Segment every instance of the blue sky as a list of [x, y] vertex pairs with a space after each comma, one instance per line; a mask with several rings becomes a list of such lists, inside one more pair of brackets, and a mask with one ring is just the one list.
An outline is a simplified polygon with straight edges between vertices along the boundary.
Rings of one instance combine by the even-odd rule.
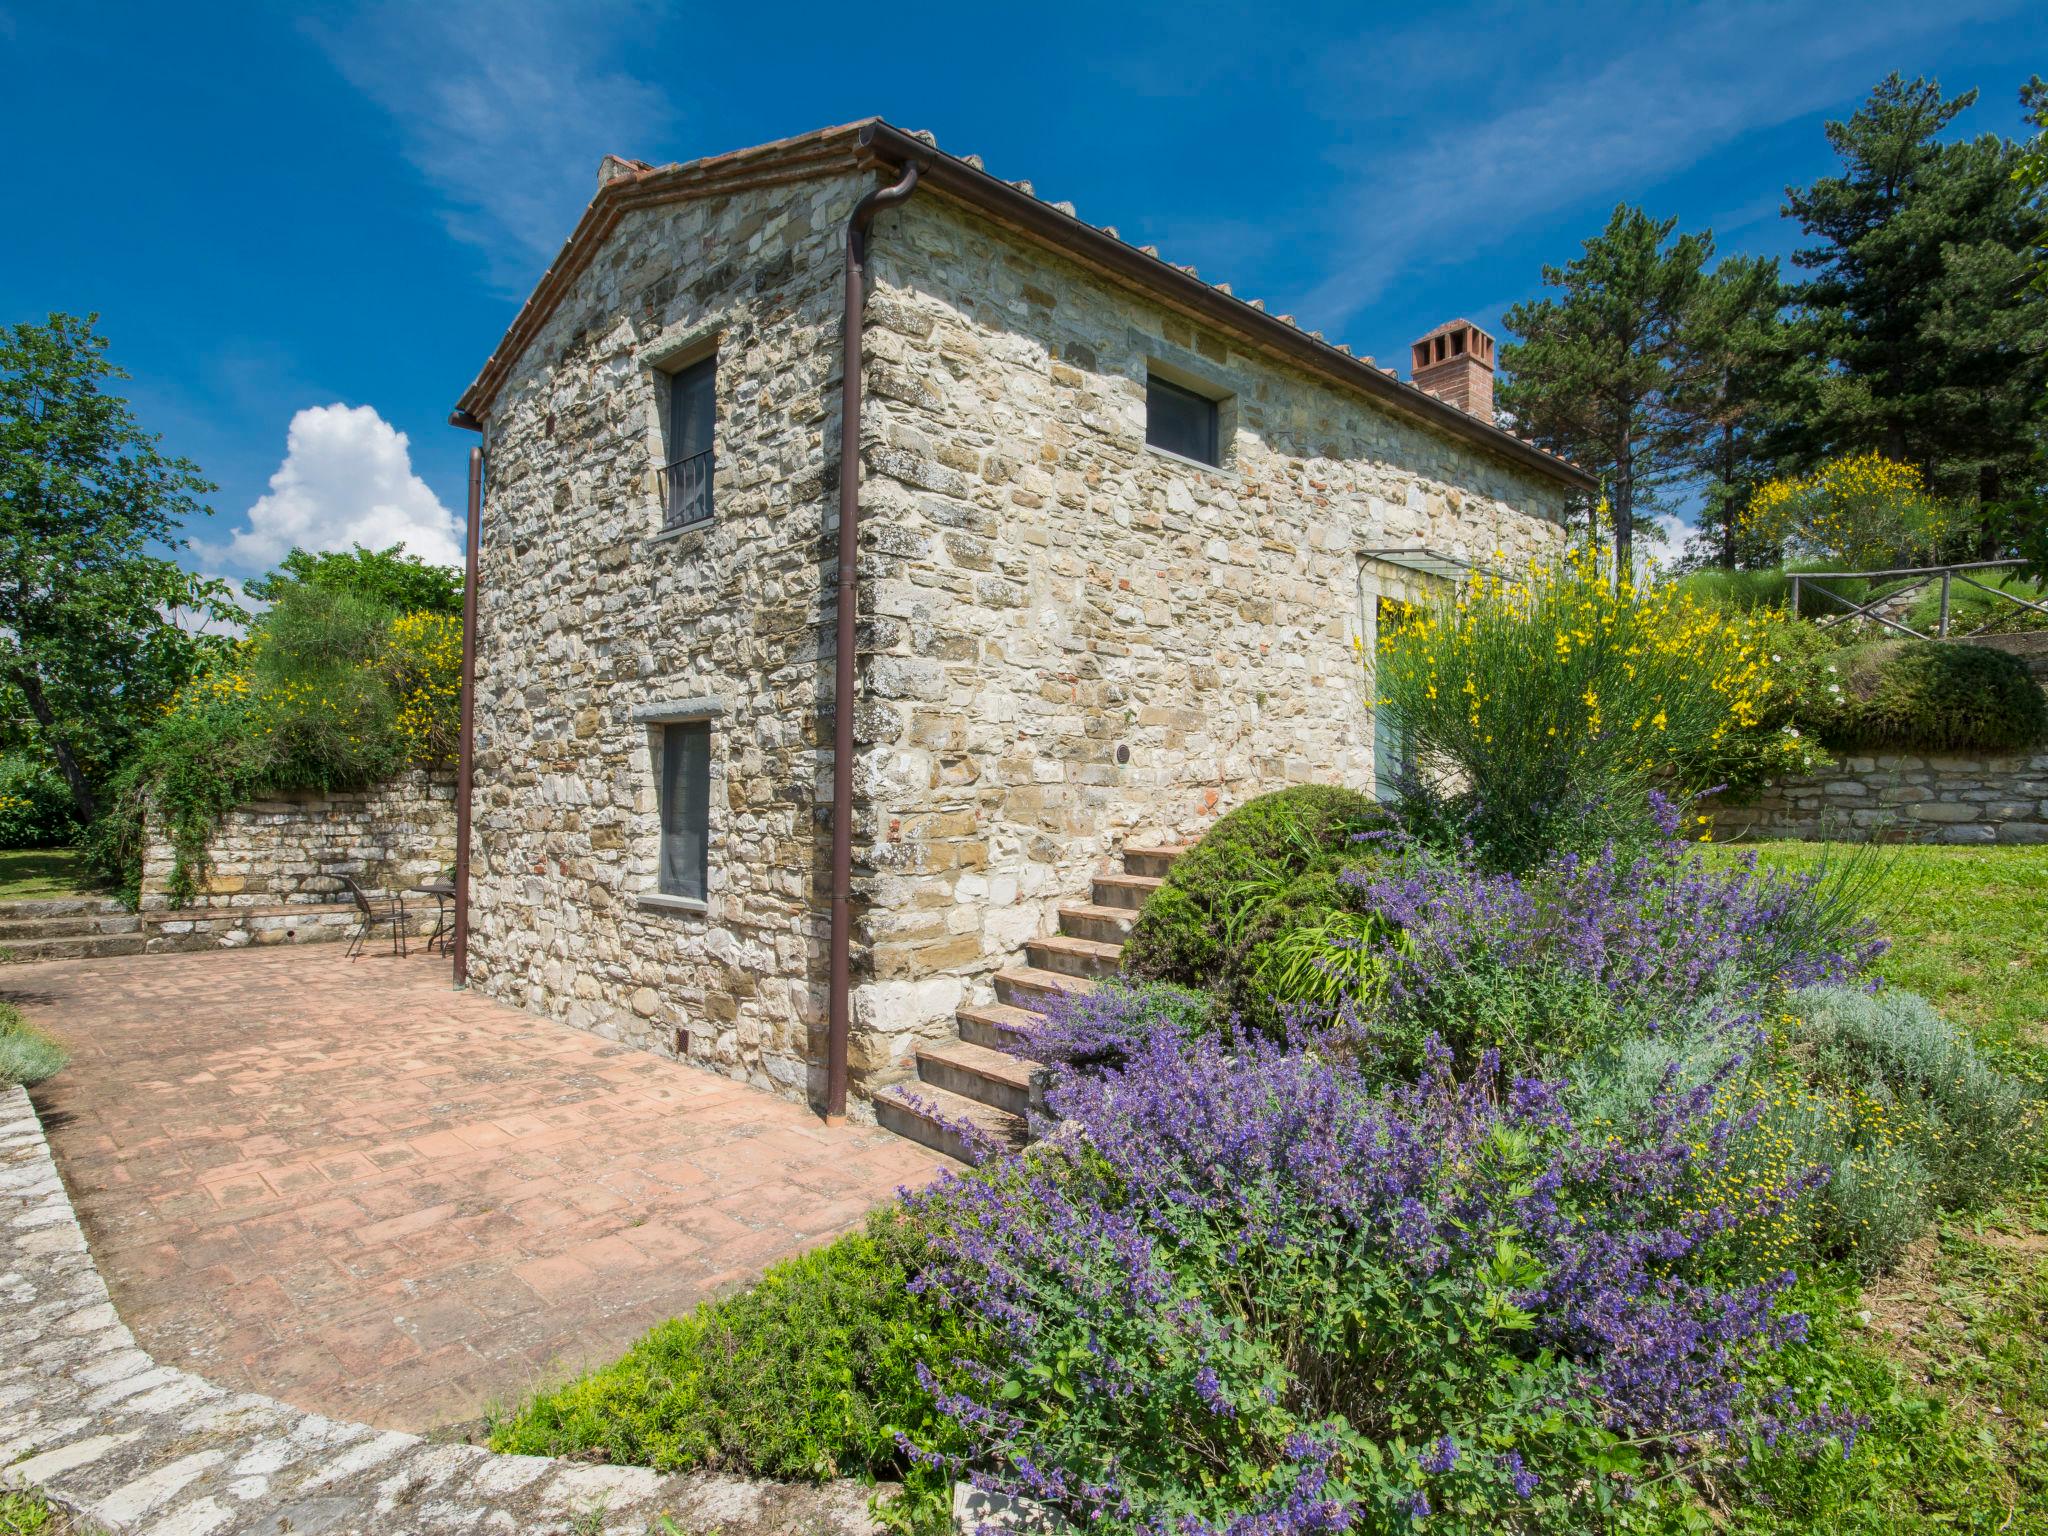
[[609, 5], [502, 0], [351, 6], [0, 3], [0, 75], [14, 100], [0, 118], [0, 322], [97, 309], [145, 422], [221, 484], [189, 562], [237, 578], [260, 574], [288, 541], [344, 545], [351, 534], [449, 553], [470, 438], [444, 419], [589, 199], [601, 154], [684, 160], [879, 112], [1038, 190], [1362, 351], [1404, 362], [1408, 340], [1457, 313], [1491, 327], [1623, 199], [1715, 232], [1723, 251], [1788, 253], [1797, 232], [1777, 215], [1784, 187], [1830, 170], [1822, 129], [1892, 69], [1983, 91], [1964, 128], [2020, 134], [2016, 88], [2048, 63], [2048, 7], [1998, 0], [1941, 3], [1471, 6], [1125, 4], [943, 7]]

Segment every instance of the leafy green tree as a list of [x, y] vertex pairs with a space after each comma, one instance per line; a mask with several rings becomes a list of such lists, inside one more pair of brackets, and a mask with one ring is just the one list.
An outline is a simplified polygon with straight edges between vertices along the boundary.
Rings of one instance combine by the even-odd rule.
[[268, 576], [247, 584], [246, 595], [260, 602], [277, 603], [294, 584], [361, 598], [396, 613], [428, 612], [445, 615], [459, 615], [462, 605], [462, 574], [454, 568], [429, 564], [397, 544], [375, 551], [358, 544], [351, 550], [313, 553], [295, 547]]
[[1771, 478], [1777, 459], [1788, 373], [1799, 366], [1782, 313], [1785, 295], [1776, 259], [1733, 256], [1721, 260], [1696, 293], [1683, 330], [1681, 355], [1675, 365], [1674, 409], [1690, 434], [1682, 456], [1701, 494], [1693, 555], [1728, 570], [1776, 565], [1781, 553], [1774, 543], [1744, 529], [1742, 516], [1757, 489]]
[[214, 488], [188, 460], [166, 456], [107, 383], [128, 376], [107, 360], [96, 318], [52, 314], [44, 324], [18, 323], [0, 333], [0, 684], [7, 714], [25, 711], [36, 744], [62, 772], [82, 823], [96, 815], [95, 784], [109, 771], [134, 733], [185, 681], [211, 642], [180, 629], [172, 615], [180, 608], [230, 623], [243, 617], [222, 582], [196, 577], [169, 558], [182, 544], [180, 520], [209, 511], [199, 499]]
[[1691, 317], [1714, 249], [1710, 234], [1675, 235], [1676, 220], [1653, 220], [1640, 209], [1619, 204], [1602, 233], [1584, 242], [1583, 254], [1562, 267], [1545, 266], [1544, 281], [1561, 295], [1517, 304], [1503, 318], [1516, 339], [1502, 348], [1500, 403], [1526, 433], [1603, 477], [1609, 491], [1618, 569], [1633, 570], [1633, 527], [1636, 517], [1659, 506], [1659, 494], [1687, 469], [1694, 428], [1680, 387]]
[[2036, 291], [2048, 291], [2048, 84], [2035, 75], [2021, 91], [2021, 104], [2039, 132], [2019, 153], [2014, 171], [2014, 178], [2029, 206], [2040, 219], [2033, 257], [2034, 272], [2033, 285]]
[[[1794, 253], [1794, 263], [1814, 275], [1794, 292], [1812, 383], [1795, 447], [1801, 464], [1872, 450], [1919, 468], [1936, 494], [1975, 506], [1978, 524], [1967, 541], [1982, 555], [2019, 543], [2038, 520], [2048, 476], [2040, 437], [2048, 415], [2048, 296], [2032, 289], [2032, 260], [2044, 237], [2044, 212], [2024, 183], [2021, 147], [1996, 135], [1944, 140], [1943, 135], [1976, 98], [1974, 91], [1946, 98], [1937, 82], [1892, 74], [1846, 122], [1828, 123], [1826, 133], [1841, 162], [1840, 173], [1788, 191], [1787, 211], [1817, 243]], [[2038, 105], [2042, 92], [2035, 82], [2024, 95]]]

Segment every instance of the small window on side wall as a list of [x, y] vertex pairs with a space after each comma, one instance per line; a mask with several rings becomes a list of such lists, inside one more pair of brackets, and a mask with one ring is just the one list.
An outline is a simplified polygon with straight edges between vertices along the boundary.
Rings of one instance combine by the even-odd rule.
[[712, 514], [715, 421], [716, 353], [677, 369], [669, 381], [666, 441], [667, 461], [663, 470], [664, 498], [664, 527], [671, 530], [707, 520]]
[[701, 902], [706, 899], [708, 859], [710, 782], [710, 724], [704, 720], [662, 724], [660, 728], [661, 761], [659, 791], [660, 828], [659, 893]]
[[1151, 446], [1202, 463], [1221, 466], [1219, 436], [1220, 403], [1148, 373], [1146, 389], [1146, 442]]

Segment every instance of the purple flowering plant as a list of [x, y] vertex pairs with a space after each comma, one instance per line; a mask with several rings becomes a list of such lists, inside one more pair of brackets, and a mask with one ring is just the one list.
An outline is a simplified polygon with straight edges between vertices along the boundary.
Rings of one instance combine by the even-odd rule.
[[1649, 1031], [1711, 1003], [1735, 1019], [1791, 988], [1862, 981], [1885, 946], [1861, 912], [1860, 893], [1869, 871], [1858, 863], [1794, 876], [1763, 869], [1753, 853], [1733, 863], [1715, 862], [1682, 836], [1680, 808], [1653, 791], [1650, 804], [1661, 836], [1629, 853], [1610, 845], [1594, 856], [1562, 853], [1521, 874], [1488, 872], [1467, 846], [1445, 851], [1394, 836], [1385, 838], [1392, 856], [1345, 872], [1350, 898], [1391, 925], [1394, 934], [1379, 946], [1389, 1003], [1346, 1008], [1348, 1027], [1394, 1071], [1414, 1071], [1431, 1035], [1445, 1040], [1462, 1063], [1488, 1048], [1500, 1051], [1512, 1070], [1537, 1070], [1612, 1038]]
[[1653, 1499], [1671, 1473], [1733, 1455], [1753, 1437], [1837, 1433], [1846, 1427], [1759, 1397], [1746, 1385], [1751, 1363], [1799, 1336], [1804, 1323], [1775, 1305], [1788, 1276], [1748, 1286], [1720, 1286], [1689, 1261], [1730, 1218], [1696, 1198], [1701, 1177], [1724, 1153], [1730, 1128], [1711, 1121], [1711, 1084], [1660, 1096], [1631, 1140], [1580, 1133], [1558, 1084], [1504, 1075], [1490, 1058], [1462, 1077], [1437, 1044], [1413, 1084], [1376, 1085], [1341, 1036], [1298, 1029], [1285, 1043], [1159, 1029], [1130, 1039], [1115, 1066], [1063, 1074], [1051, 1098], [1068, 1129], [1049, 1147], [911, 1197], [935, 1251], [916, 1288], [992, 1332], [1003, 1346], [928, 1383], [969, 1441], [965, 1454], [909, 1445], [910, 1453], [1094, 1530], [1242, 1536], [1330, 1531], [1578, 1529], [1615, 1498]]

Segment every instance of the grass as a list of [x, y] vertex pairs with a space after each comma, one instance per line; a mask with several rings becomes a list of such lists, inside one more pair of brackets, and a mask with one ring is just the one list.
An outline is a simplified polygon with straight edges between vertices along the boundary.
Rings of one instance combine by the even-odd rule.
[[50, 1504], [40, 1495], [32, 1491], [19, 1492], [0, 1492], [0, 1536], [97, 1536], [93, 1529], [75, 1520], [64, 1511]]
[[[1810, 1532], [1829, 1536], [1956, 1531], [2048, 1533], [2048, 1280], [2048, 1161], [2036, 1158], [2031, 1177], [2001, 1205], [1967, 1219], [1947, 1222], [1911, 1249], [1901, 1267], [1859, 1291], [1846, 1275], [1816, 1276], [1803, 1300], [1815, 1317], [1816, 1347], [1802, 1353], [1815, 1387], [1872, 1419], [1852, 1458], [1766, 1459], [1737, 1483], [1745, 1499], [1722, 1523], [1734, 1532]], [[1995, 1053], [2008, 1070], [2039, 1083], [2048, 1081], [2048, 848], [1901, 848], [1884, 849], [1873, 914], [1894, 945], [1879, 966], [1887, 982], [1922, 993]], [[1787, 869], [1809, 868], [1841, 851], [1784, 843], [1759, 845], [1764, 862]]]
[[0, 901], [62, 898], [95, 894], [84, 885], [75, 852], [69, 849], [0, 849]]
[[[0, 1001], [0, 1085], [13, 1084], [31, 1086], [52, 1076], [69, 1061], [68, 1052], [54, 1039], [28, 1022], [13, 1005]], [[4, 1528], [0, 1528], [0, 1536], [5, 1536]]]

